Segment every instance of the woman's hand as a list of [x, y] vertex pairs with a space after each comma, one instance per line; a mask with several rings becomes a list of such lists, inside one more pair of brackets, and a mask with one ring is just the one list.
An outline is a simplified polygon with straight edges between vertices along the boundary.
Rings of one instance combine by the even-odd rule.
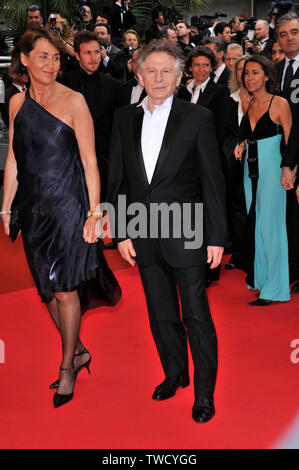
[[2, 218], [4, 227], [4, 231], [7, 236], [9, 236], [10, 230], [9, 225], [10, 227], [10, 221], [11, 215], [9, 214], [2, 214]]
[[83, 230], [83, 237], [85, 242], [90, 244], [95, 243], [98, 239], [100, 234], [98, 228], [100, 224], [96, 225], [99, 221], [99, 220], [93, 217], [88, 217], [85, 223]]
[[245, 142], [243, 142], [239, 144], [234, 151], [234, 155], [236, 160], [242, 161], [242, 156], [245, 149]]
[[296, 190], [296, 194], [298, 205], [299, 203], [299, 183]]

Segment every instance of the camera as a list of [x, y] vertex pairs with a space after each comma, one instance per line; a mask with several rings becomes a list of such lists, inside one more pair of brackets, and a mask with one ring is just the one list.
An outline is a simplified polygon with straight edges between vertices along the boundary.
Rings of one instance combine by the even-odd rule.
[[227, 14], [219, 12], [215, 12], [214, 16], [209, 15], [193, 16], [191, 19], [191, 25], [197, 27], [199, 32], [203, 33], [206, 30], [212, 26], [217, 18], [221, 18], [227, 17]]
[[91, 7], [91, 2], [87, 0], [79, 0], [75, 6], [75, 14], [74, 12], [76, 30], [79, 31], [86, 30], [86, 28], [84, 24], [84, 19], [87, 15], [85, 7], [87, 7], [85, 6]]
[[[270, 8], [268, 15], [270, 19], [272, 16], [276, 16], [276, 19], [285, 14], [291, 9], [293, 5], [293, 1], [291, 0], [282, 0], [278, 1], [275, 1], [271, 2], [270, 7]], [[277, 13], [273, 13], [273, 10], [276, 9], [279, 11]]]
[[56, 25], [57, 18], [56, 13], [51, 13], [49, 17], [50, 29], [55, 32], [60, 33], [60, 30]]
[[163, 13], [165, 19], [165, 23], [167, 24], [172, 23], [174, 24], [177, 23], [183, 19], [183, 16], [174, 8], [176, 7], [169, 7], [159, 0], [156, 0], [157, 3]]

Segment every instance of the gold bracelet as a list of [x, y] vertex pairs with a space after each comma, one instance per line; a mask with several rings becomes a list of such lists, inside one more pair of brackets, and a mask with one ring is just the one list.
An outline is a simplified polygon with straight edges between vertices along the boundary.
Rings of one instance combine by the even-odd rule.
[[92, 218], [101, 219], [103, 217], [103, 213], [94, 211], [95, 210], [89, 210], [87, 214], [87, 218], [92, 217]]

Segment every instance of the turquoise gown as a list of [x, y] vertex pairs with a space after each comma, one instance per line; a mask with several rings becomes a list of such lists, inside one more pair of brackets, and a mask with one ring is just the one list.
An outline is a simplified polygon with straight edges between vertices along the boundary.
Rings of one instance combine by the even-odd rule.
[[252, 132], [248, 112], [244, 118], [244, 136], [247, 140], [246, 155], [244, 167], [244, 187], [248, 220], [244, 250], [246, 254], [245, 268], [248, 274], [246, 281], [249, 288], [260, 290], [260, 298], [275, 301], [286, 301], [290, 300], [288, 260], [288, 246], [286, 224], [286, 192], [280, 184], [281, 174], [281, 160], [280, 145], [282, 137], [278, 125], [271, 120], [269, 112], [273, 96], [268, 109], [261, 117]]

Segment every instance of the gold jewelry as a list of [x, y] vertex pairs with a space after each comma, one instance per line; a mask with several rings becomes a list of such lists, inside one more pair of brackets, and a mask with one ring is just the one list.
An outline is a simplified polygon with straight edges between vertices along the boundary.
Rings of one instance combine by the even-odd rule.
[[92, 217], [92, 218], [101, 219], [103, 217], [103, 213], [101, 212], [97, 212], [93, 210], [89, 210], [87, 214], [87, 218]]

